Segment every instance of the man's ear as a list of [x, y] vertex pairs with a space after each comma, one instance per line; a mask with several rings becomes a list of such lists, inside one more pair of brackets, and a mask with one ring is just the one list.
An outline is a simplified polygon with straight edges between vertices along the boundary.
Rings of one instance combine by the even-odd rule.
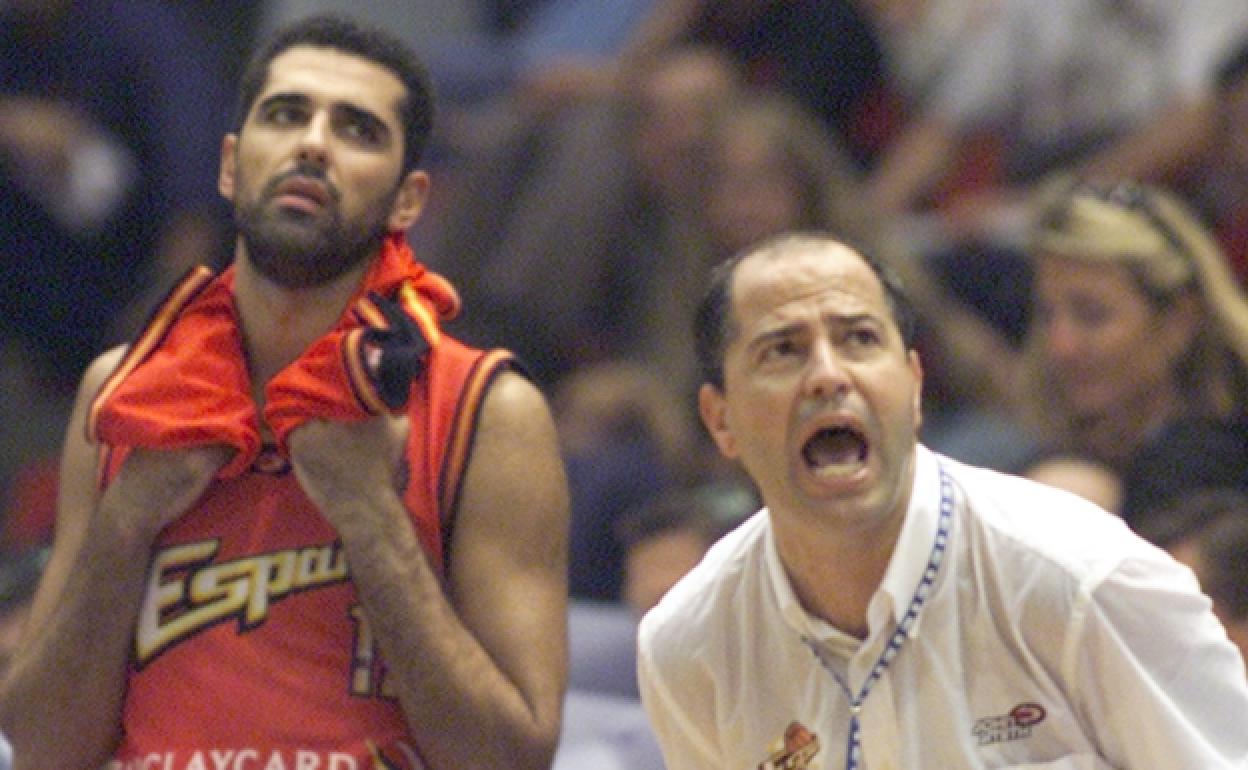
[[236, 152], [238, 137], [233, 133], [228, 133], [222, 138], [218, 183], [218, 190], [225, 199], [232, 202], [235, 193]]
[[721, 452], [726, 458], [735, 459], [738, 455], [738, 449], [728, 422], [726, 402], [721, 389], [709, 383], [704, 383], [700, 388], [698, 394], [698, 404], [701, 420]]
[[387, 223], [390, 231], [405, 231], [411, 228], [419, 218], [428, 198], [431, 182], [428, 173], [420, 170], [411, 170], [402, 179]]

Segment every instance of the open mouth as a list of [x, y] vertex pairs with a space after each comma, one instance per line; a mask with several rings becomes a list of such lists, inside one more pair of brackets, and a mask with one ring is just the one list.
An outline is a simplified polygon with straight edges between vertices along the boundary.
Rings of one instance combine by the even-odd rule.
[[819, 475], [837, 475], [856, 470], [866, 462], [868, 451], [868, 444], [864, 435], [856, 429], [846, 426], [821, 428], [807, 439], [802, 448], [802, 455], [809, 469]]

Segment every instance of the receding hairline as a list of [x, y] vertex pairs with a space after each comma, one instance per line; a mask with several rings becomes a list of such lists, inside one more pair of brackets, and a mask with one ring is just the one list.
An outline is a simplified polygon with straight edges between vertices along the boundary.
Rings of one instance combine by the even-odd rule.
[[865, 258], [858, 250], [848, 243], [829, 236], [805, 234], [787, 234], [770, 239], [751, 250], [747, 251], [743, 257], [742, 262], [757, 256], [766, 257], [777, 257], [801, 254], [807, 252], [842, 251], [852, 255], [865, 262]]
[[847, 257], [851, 258], [866, 270], [886, 303], [889, 303], [888, 290], [868, 259], [851, 245], [831, 237], [799, 234], [777, 237], [741, 254], [734, 267], [727, 286], [727, 321], [726, 334], [723, 341], [725, 345], [737, 338], [741, 332], [739, 313], [740, 309], [739, 280], [744, 266], [759, 263], [776, 263], [793, 259]]
[[755, 248], [743, 253], [733, 269], [728, 289], [730, 299], [735, 306], [737, 280], [744, 265], [760, 261], [777, 262], [783, 260], [805, 257], [817, 257], [822, 258], [838, 256], [851, 257], [867, 269], [883, 293], [887, 293], [882, 281], [868, 258], [856, 248], [849, 244], [830, 237], [807, 235], [787, 235], [770, 240]]

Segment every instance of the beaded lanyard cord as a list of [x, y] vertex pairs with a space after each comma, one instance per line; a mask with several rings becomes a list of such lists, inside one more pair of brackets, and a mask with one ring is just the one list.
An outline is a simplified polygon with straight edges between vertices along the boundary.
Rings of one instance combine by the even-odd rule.
[[875, 663], [856, 697], [845, 680], [828, 664], [820, 650], [811, 644], [811, 649], [824, 667], [833, 677], [845, 695], [849, 705], [850, 717], [846, 755], [846, 770], [857, 770], [860, 762], [861, 745], [859, 716], [864, 702], [876, 682], [880, 679], [907, 639], [910, 631], [931, 590], [946, 552], [953, 511], [953, 493], [952, 482], [942, 465], [940, 472], [941, 499], [938, 527], [925, 571], [906, 612], [880, 656]]

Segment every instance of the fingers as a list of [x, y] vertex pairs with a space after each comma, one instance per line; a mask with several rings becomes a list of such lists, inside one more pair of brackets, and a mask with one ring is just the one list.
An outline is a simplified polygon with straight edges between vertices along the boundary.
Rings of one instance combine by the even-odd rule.
[[151, 537], [185, 513], [200, 497], [219, 471], [232, 456], [235, 450], [222, 444], [202, 447], [174, 450], [134, 449], [127, 457], [117, 477], [106, 491], [102, 502], [105, 514], [116, 518], [115, 522], [128, 530], [145, 533]]

